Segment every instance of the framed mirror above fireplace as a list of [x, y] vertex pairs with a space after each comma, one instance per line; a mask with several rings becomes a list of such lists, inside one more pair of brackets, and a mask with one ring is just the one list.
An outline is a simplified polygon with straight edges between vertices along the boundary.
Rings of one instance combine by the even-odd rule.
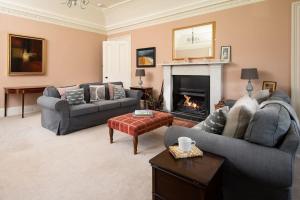
[[210, 58], [215, 58], [215, 36], [216, 22], [210, 22], [206, 23], [187, 27], [179, 28], [173, 30], [173, 60], [187, 59]]

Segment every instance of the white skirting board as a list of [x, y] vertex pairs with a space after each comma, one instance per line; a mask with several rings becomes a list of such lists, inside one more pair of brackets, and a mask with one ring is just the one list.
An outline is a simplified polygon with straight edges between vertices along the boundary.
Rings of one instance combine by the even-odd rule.
[[[21, 115], [22, 113], [22, 107], [20, 106], [16, 106], [18, 107], [8, 107], [7, 112], [7, 116], [12, 116]], [[27, 114], [38, 112], [40, 111], [40, 107], [37, 105], [29, 105], [24, 107], [24, 113]], [[0, 117], [4, 117], [4, 108], [0, 108]]]

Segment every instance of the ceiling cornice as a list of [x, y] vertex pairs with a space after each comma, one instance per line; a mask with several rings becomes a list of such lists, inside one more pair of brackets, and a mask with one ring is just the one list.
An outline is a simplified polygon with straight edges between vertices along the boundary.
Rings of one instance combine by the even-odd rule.
[[261, 2], [266, 0], [226, 0], [212, 1], [208, 0], [204, 3], [203, 1], [194, 3], [171, 9], [161, 12], [154, 13], [150, 15], [137, 18], [118, 23], [104, 26], [108, 35], [114, 34], [122, 32], [129, 31], [135, 29], [164, 23], [182, 19], [205, 14], [218, 11], [246, 5]]
[[[85, 20], [76, 19], [48, 11], [25, 6], [26, 5], [20, 5], [2, 0], [0, 0], [0, 13], [21, 17], [38, 21], [50, 23], [63, 26], [96, 33], [109, 35], [122, 32], [129, 31], [134, 29], [141, 28], [153, 25], [160, 24], [204, 14], [236, 7], [264, 1], [266, 0], [221, 0], [215, 1], [207, 0], [203, 0], [195, 3], [187, 4], [183, 6], [155, 13], [145, 16], [136, 18], [118, 23], [114, 24], [103, 25]], [[123, 4], [129, 2], [133, 0], [125, 0]]]
[[61, 15], [47, 11], [38, 9], [15, 4], [10, 2], [5, 2], [0, 0], [0, 13], [16, 16], [34, 20], [44, 22], [50, 23], [63, 26], [81, 30], [98, 33], [102, 34], [106, 34], [105, 27], [104, 25], [93, 23], [89, 21], [76, 19]]

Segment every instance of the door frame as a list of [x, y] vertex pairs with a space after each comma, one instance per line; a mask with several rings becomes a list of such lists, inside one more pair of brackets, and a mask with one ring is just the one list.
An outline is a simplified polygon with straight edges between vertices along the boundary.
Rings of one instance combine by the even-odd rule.
[[291, 90], [292, 104], [294, 107], [299, 117], [300, 117], [300, 100], [299, 102], [300, 96], [300, 76], [299, 78], [300, 72], [300, 58], [296, 55], [300, 55], [300, 46], [298, 45], [300, 42], [300, 1], [298, 1], [292, 3], [292, 29], [291, 46], [292, 48], [291, 53]]

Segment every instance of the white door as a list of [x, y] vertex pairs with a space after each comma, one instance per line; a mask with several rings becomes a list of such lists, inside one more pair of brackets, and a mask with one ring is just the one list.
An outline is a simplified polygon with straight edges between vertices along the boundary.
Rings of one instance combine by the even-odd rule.
[[125, 88], [129, 88], [131, 83], [131, 46], [129, 41], [104, 41], [103, 44], [103, 82], [112, 82], [119, 81], [123, 82]]
[[299, 118], [300, 116], [300, 2], [294, 2], [292, 6], [292, 57], [292, 68], [291, 72], [292, 88], [292, 103], [298, 115]]

